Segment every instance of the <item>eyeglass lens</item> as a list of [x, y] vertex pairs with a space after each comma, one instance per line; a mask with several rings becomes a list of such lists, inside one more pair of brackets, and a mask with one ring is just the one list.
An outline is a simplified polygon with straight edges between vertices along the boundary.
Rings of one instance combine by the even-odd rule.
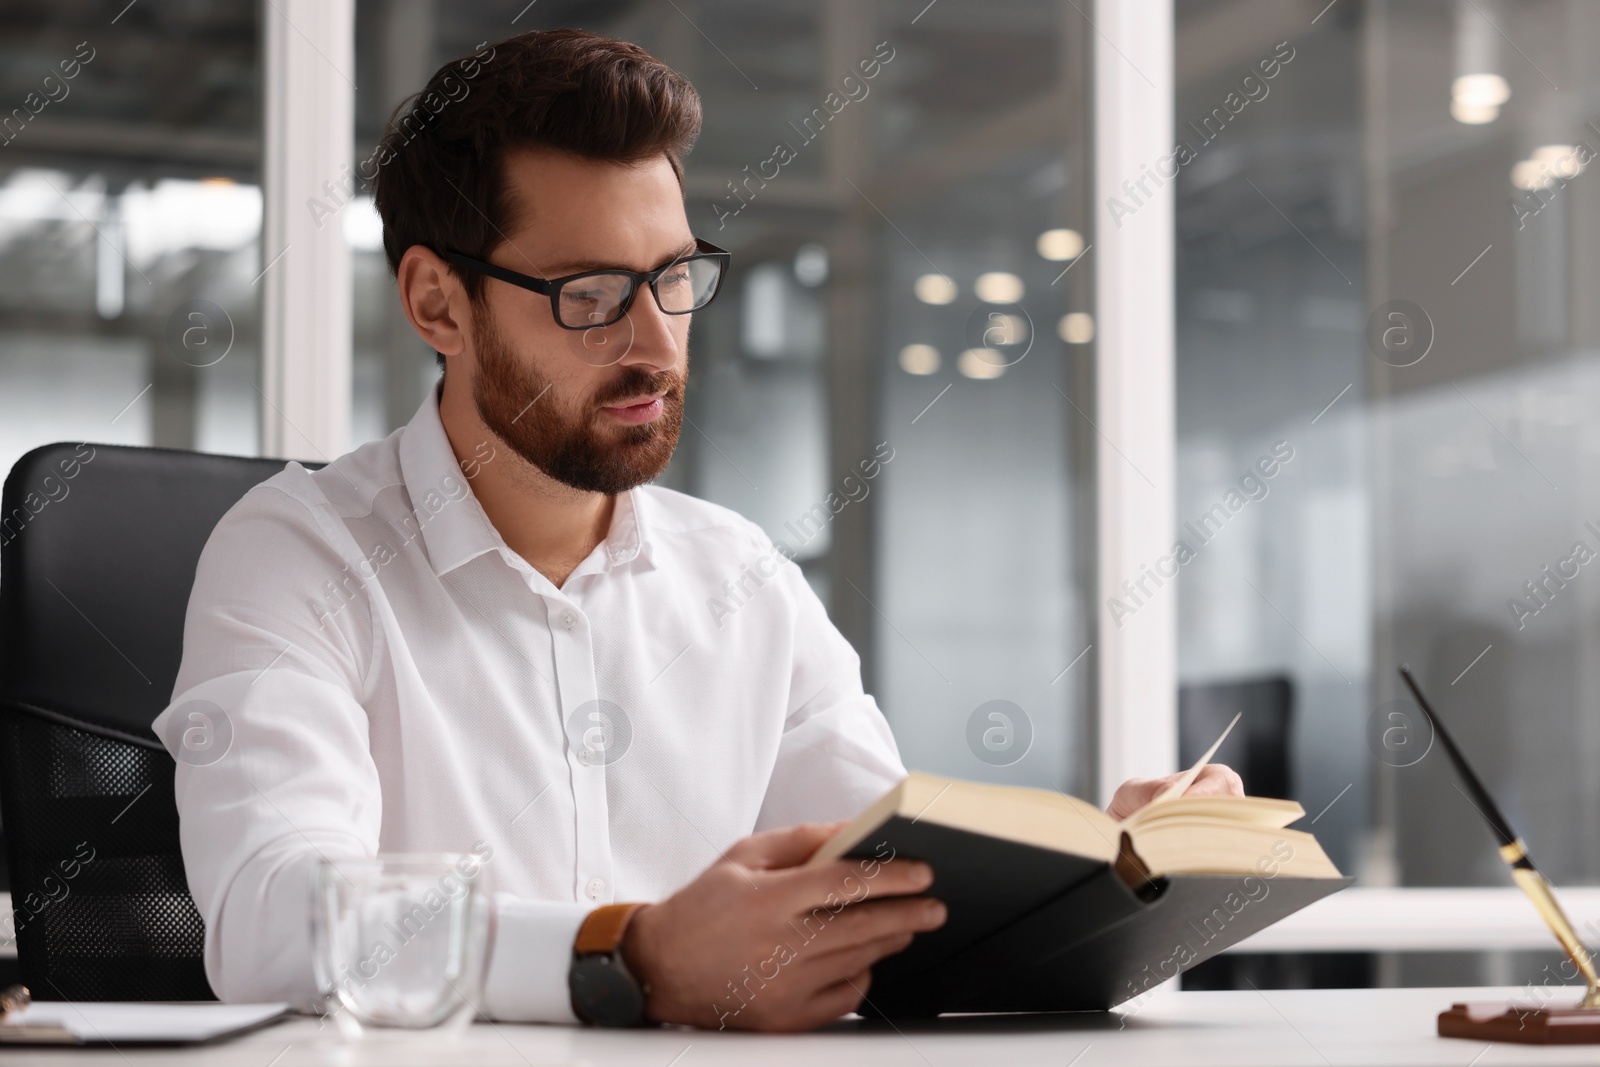
[[[578, 278], [564, 284], [558, 296], [557, 303], [562, 323], [570, 327], [582, 328], [607, 325], [620, 319], [636, 285], [634, 276], [621, 273], [599, 273]], [[721, 272], [721, 261], [708, 257], [693, 257], [673, 263], [656, 281], [657, 300], [666, 313], [686, 313], [704, 306], [714, 295]]]

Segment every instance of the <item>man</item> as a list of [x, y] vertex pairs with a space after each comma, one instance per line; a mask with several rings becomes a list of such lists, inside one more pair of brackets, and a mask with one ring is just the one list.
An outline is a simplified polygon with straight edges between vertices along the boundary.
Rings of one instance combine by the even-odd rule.
[[[666, 468], [683, 418], [690, 313], [714, 296], [728, 256], [695, 240], [684, 213], [680, 161], [699, 133], [700, 107], [692, 86], [636, 46], [575, 31], [527, 33], [442, 68], [372, 157], [387, 254], [409, 322], [446, 366], [442, 381], [407, 427], [310, 473], [296, 463], [251, 492], [217, 526], [198, 566], [173, 704], [155, 724], [179, 761], [176, 787], [190, 887], [207, 924], [206, 973], [221, 999], [315, 1001], [308, 930], [308, 872], [318, 859], [443, 850], [487, 854], [497, 920], [481, 1011], [500, 1020], [658, 1022], [789, 1030], [813, 1027], [854, 1009], [868, 992], [871, 965], [944, 921], [926, 864], [896, 860], [750, 1002], [730, 999], [731, 983], [841, 886], [850, 864], [801, 865], [837, 824], [878, 797], [905, 773], [886, 722], [861, 685], [858, 661], [795, 566], [751, 523], [724, 509], [647, 484]], [[639, 992], [638, 1010], [621, 1016], [585, 1002], [576, 985], [575, 940]], [[199, 701], [216, 708], [232, 737], [223, 758], [188, 759], [175, 728]], [[1166, 780], [1124, 784], [1112, 812], [1124, 815], [1149, 799]], [[706, 609], [731, 578], [749, 595], [728, 618]], [[1213, 767], [1195, 791], [1238, 791], [1237, 776]]]

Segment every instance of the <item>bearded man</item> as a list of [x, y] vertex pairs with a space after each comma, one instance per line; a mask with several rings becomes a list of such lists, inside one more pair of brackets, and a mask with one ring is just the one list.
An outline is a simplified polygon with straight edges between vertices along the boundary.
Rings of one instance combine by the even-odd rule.
[[[803, 864], [832, 831], [905, 775], [888, 725], [861, 681], [859, 662], [796, 567], [757, 526], [727, 509], [649, 484], [667, 467], [683, 423], [691, 315], [717, 295], [730, 255], [692, 234], [683, 208], [682, 161], [700, 131], [700, 99], [684, 79], [633, 44], [566, 30], [523, 34], [446, 65], [396, 118], [371, 161], [386, 253], [407, 319], [445, 369], [409, 425], [313, 471], [294, 463], [246, 495], [218, 524], [198, 564], [173, 702], [155, 725], [162, 737], [197, 700], [221, 709], [232, 732], [226, 756], [202, 765], [179, 757], [176, 786], [187, 878], [206, 925], [205, 971], [220, 999], [317, 1005], [307, 887], [316, 864], [404, 851], [475, 853], [493, 885], [494, 928], [480, 1013], [499, 1020], [808, 1029], [853, 1010], [868, 992], [871, 966], [945, 920], [927, 865], [907, 859], [883, 864], [866, 899], [842, 891], [851, 863]], [[729, 990], [815, 909], [845, 897], [823, 936], [732, 1010]], [[1155, 795], [1163, 781], [1127, 783], [1113, 805], [1123, 815]], [[745, 595], [731, 618], [706, 609], [732, 579]], [[1195, 791], [1237, 791], [1238, 777], [1211, 767]]]

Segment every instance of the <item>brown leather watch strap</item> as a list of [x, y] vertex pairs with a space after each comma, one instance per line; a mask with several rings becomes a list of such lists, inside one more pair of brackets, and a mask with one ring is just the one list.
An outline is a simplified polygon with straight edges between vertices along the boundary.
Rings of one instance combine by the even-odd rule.
[[612, 955], [620, 948], [628, 923], [636, 912], [645, 905], [641, 903], [623, 903], [602, 906], [590, 912], [580, 926], [574, 942], [574, 953], [578, 955], [597, 954]]

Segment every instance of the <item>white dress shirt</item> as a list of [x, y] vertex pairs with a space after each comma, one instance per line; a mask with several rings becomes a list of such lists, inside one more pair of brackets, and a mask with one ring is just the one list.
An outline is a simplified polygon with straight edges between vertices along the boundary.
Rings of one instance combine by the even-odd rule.
[[[379, 852], [462, 851], [487, 843], [496, 922], [481, 1010], [501, 1020], [572, 1021], [566, 978], [576, 928], [591, 908], [611, 901], [660, 900], [691, 880], [738, 839], [756, 830], [853, 816], [905, 774], [891, 732], [860, 678], [859, 661], [798, 570], [753, 523], [724, 508], [654, 486], [618, 495], [608, 536], [558, 588], [508, 548], [469, 488], [479, 464], [506, 461], [487, 441], [458, 466], [432, 394], [408, 426], [312, 472], [295, 463], [250, 492], [220, 521], [202, 553], [186, 619], [183, 656], [172, 703], [153, 725], [178, 760], [176, 794], [189, 887], [206, 924], [205, 972], [221, 1000], [315, 1002], [309, 937], [309, 872], [318, 857], [369, 857]], [[174, 712], [203, 699], [223, 709], [226, 754], [210, 763], [179, 750]], [[590, 713], [621, 708], [606, 742]]]

